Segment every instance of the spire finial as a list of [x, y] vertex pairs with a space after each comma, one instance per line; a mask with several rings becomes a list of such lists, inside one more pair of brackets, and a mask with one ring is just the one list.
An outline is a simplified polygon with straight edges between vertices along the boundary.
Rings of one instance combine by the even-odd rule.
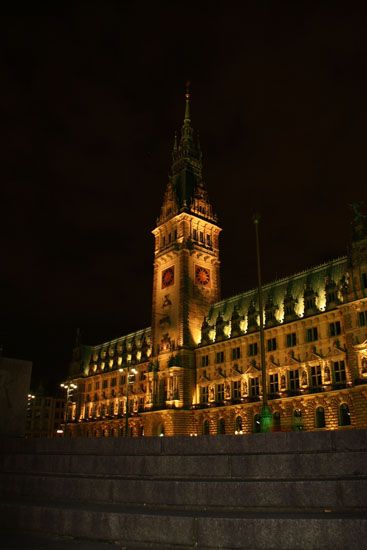
[[185, 114], [184, 122], [190, 122], [190, 96], [191, 98], [190, 89], [190, 81], [187, 81], [186, 84], [186, 90], [185, 97], [186, 101]]

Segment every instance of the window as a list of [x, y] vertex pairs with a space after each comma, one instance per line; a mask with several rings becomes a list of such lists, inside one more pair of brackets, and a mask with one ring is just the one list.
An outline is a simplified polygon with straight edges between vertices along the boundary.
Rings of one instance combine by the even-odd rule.
[[193, 229], [193, 239], [197, 241], [197, 230], [195, 229]]
[[210, 431], [210, 427], [208, 419], [207, 421], [206, 419], [203, 423], [203, 435], [209, 435]]
[[318, 387], [322, 386], [322, 383], [321, 366], [319, 365], [315, 366], [311, 366], [311, 386], [314, 387]]
[[126, 381], [126, 379], [125, 375], [122, 375], [120, 378], [120, 385], [125, 385]]
[[240, 351], [240, 347], [234, 347], [236, 348], [232, 348], [232, 360], [235, 360], [240, 359], [241, 355]]
[[302, 431], [304, 428], [303, 424], [302, 413], [300, 409], [295, 409], [293, 413], [293, 430], [296, 431]]
[[218, 384], [217, 387], [217, 401], [219, 402], [224, 400], [224, 384]]
[[168, 243], [171, 243], [171, 233], [169, 233], [168, 238]]
[[367, 288], [367, 273], [362, 273], [362, 282], [363, 288]]
[[329, 332], [331, 337], [334, 337], [341, 334], [341, 326], [340, 321], [336, 321], [329, 324]]
[[162, 243], [163, 246], [164, 247], [166, 243], [166, 239], [164, 235], [163, 238], [163, 242], [162, 240], [163, 244]]
[[349, 408], [347, 404], [344, 403], [340, 405], [339, 412], [339, 425], [342, 426], [350, 425], [351, 423], [350, 413]]
[[[90, 383], [88, 383], [87, 387], [87, 391], [90, 392], [91, 392], [92, 388], [92, 384]], [[56, 408], [58, 405], [59, 404], [56, 404]]]
[[366, 326], [367, 324], [367, 311], [364, 311], [359, 313], [359, 326]]
[[250, 378], [250, 393], [251, 397], [255, 397], [259, 396], [259, 377], [255, 377], [257, 378]]
[[278, 374], [271, 374], [270, 377], [270, 385], [269, 383], [270, 394], [274, 394], [278, 393], [279, 389], [279, 379]]
[[320, 406], [321, 407], [317, 407], [315, 413], [315, 427], [318, 428], [324, 428], [325, 426], [325, 413], [324, 408]]
[[224, 418], [220, 418], [218, 421], [217, 428], [217, 434], [221, 434], [224, 435], [225, 433], [225, 422]]
[[274, 412], [273, 417], [273, 431], [281, 431], [281, 420], [280, 413], [278, 412]]
[[110, 387], [111, 385], [111, 387], [115, 387], [116, 385], [117, 380], [116, 378], [112, 378], [111, 381]]
[[318, 340], [318, 328], [316, 327], [310, 327], [312, 328], [308, 328], [306, 332], [306, 341], [308, 342], [312, 342]]
[[243, 429], [242, 418], [241, 416], [237, 416], [235, 420], [235, 433], [238, 434], [238, 433], [242, 433]]
[[175, 229], [174, 232], [174, 239], [177, 240], [177, 229]]
[[108, 387], [108, 380], [103, 380], [102, 387], [104, 389]]
[[299, 383], [299, 371], [297, 368], [296, 370], [292, 370], [289, 372], [290, 388], [293, 391], [298, 390], [300, 386]]
[[344, 383], [346, 380], [346, 374], [345, 365], [344, 361], [338, 361], [333, 363], [334, 378], [334, 382], [337, 384], [340, 383]]
[[216, 353], [216, 363], [223, 363], [224, 361], [224, 351], [220, 351]]
[[201, 362], [201, 366], [203, 367], [207, 367], [209, 364], [209, 357], [208, 355], [204, 355], [203, 357], [202, 355]]
[[204, 243], [204, 234], [201, 230], [199, 233], [199, 238], [201, 243]]
[[206, 236], [206, 240], [207, 246], [211, 246], [211, 235], [207, 234]]
[[297, 343], [296, 333], [290, 333], [286, 335], [286, 346], [288, 347], [292, 347], [296, 345]]
[[260, 433], [261, 429], [260, 415], [259, 413], [254, 415], [253, 424], [253, 429], [254, 433]]
[[95, 384], [95, 390], [99, 390], [100, 386], [100, 382], [98, 380]]
[[239, 399], [241, 396], [241, 384], [239, 380], [233, 382], [232, 393], [233, 398], [235, 399]]
[[249, 356], [254, 356], [258, 354], [258, 349], [257, 342], [256, 342], [249, 344], [248, 353]]
[[270, 351], [275, 351], [277, 347], [276, 344], [276, 338], [271, 338], [267, 340], [267, 350]]
[[208, 401], [208, 386], [202, 386], [204, 387], [200, 387], [200, 403], [207, 403]]

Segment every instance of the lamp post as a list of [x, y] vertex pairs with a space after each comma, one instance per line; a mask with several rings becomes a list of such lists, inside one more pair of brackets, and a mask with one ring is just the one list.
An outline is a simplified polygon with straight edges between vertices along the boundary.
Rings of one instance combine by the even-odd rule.
[[[125, 436], [129, 438], [129, 399], [130, 369], [130, 365], [127, 365], [126, 370], [126, 404], [125, 425]], [[131, 371], [134, 375], [138, 372], [135, 368], [132, 368]], [[119, 372], [123, 372], [124, 369], [119, 369]]]
[[263, 304], [262, 293], [261, 270], [259, 236], [258, 228], [260, 220], [260, 214], [255, 214], [253, 218], [255, 227], [256, 241], [257, 263], [258, 287], [258, 296], [260, 320], [260, 349], [261, 365], [262, 387], [262, 405], [260, 417], [260, 430], [262, 433], [271, 431], [272, 421], [272, 415], [268, 405], [266, 373], [265, 352], [264, 326], [263, 319]]
[[60, 383], [60, 387], [66, 390], [66, 397], [65, 418], [65, 422], [69, 421], [68, 420], [69, 402], [71, 402], [71, 397], [74, 390], [77, 389], [77, 385], [71, 382]]

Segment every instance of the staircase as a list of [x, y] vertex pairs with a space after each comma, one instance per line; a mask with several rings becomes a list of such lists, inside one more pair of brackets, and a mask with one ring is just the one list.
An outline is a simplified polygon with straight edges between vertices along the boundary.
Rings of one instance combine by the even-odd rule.
[[350, 549], [367, 547], [367, 430], [348, 430], [344, 431], [257, 434], [245, 436], [217, 436], [157, 438], [56, 439], [0, 440], [0, 526], [2, 530], [33, 531], [89, 539], [115, 542], [124, 548], [207, 548], [292, 549]]

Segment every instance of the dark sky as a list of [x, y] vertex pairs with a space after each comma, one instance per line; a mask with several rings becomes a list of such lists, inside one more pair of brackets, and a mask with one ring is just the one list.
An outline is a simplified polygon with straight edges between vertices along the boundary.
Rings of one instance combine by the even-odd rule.
[[192, 81], [192, 117], [194, 129], [200, 130], [206, 183], [223, 230], [221, 244], [223, 298], [256, 286], [253, 211], [260, 210], [264, 281], [271, 281], [346, 253], [350, 224], [349, 202], [364, 200], [367, 121], [367, 46], [365, 13], [352, 3], [306, 2], [245, 2], [242, 9], [229, 2], [216, 8], [216, 3], [140, 2], [79, 2], [63, 16], [2, 16], [0, 33], [1, 185], [1, 336], [5, 355], [34, 360], [33, 388], [41, 381], [50, 387], [64, 378], [76, 327], [81, 327], [84, 343], [97, 343], [150, 325], [153, 248], [152, 233], [167, 181], [174, 132], [183, 122], [185, 80]]

